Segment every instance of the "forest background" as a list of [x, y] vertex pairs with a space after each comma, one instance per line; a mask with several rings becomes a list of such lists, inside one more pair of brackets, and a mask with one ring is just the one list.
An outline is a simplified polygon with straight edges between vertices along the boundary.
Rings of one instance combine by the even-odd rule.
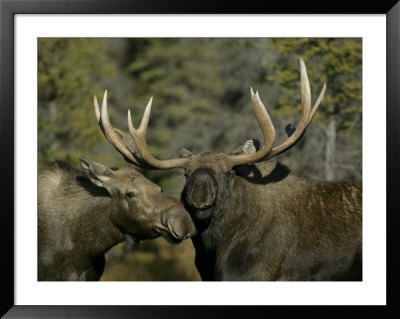
[[[134, 125], [139, 125], [147, 101], [153, 96], [153, 107], [147, 135], [147, 143], [155, 158], [166, 159], [176, 157], [180, 148], [185, 147], [196, 153], [207, 151], [228, 153], [250, 138], [263, 138], [251, 106], [250, 87], [258, 91], [271, 116], [277, 132], [276, 145], [286, 138], [286, 128], [289, 123], [296, 125], [301, 112], [299, 58], [303, 57], [306, 64], [314, 103], [324, 82], [328, 83], [324, 101], [302, 139], [289, 151], [277, 158], [294, 172], [306, 178], [321, 180], [354, 180], [362, 178], [362, 40], [357, 38], [172, 38], [39, 38], [38, 43], [38, 169], [55, 160], [66, 160], [79, 168], [78, 157], [84, 156], [112, 167], [130, 166], [105, 138], [97, 125], [93, 108], [93, 95], [101, 101], [106, 88], [108, 91], [109, 114], [113, 126], [128, 132], [127, 113], [130, 108]], [[139, 248], [132, 249], [124, 243], [112, 248], [106, 255], [106, 268], [101, 280], [179, 281], [200, 279], [194, 264], [194, 251], [191, 241], [187, 240], [177, 245], [171, 245], [161, 238], [140, 243]], [[179, 198], [185, 179], [181, 170], [157, 171], [136, 168], [151, 180], [161, 186], [167, 194]]]

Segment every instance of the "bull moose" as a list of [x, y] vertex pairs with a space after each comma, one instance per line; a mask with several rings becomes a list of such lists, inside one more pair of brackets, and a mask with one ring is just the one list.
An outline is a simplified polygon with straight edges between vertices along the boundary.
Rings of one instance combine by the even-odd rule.
[[195, 234], [196, 230], [191, 218], [178, 200], [161, 192], [160, 187], [149, 180], [136, 170], [130, 168], [112, 169], [102, 164], [80, 157], [81, 170], [65, 162], [54, 162], [40, 172], [38, 182], [38, 280], [45, 281], [73, 280], [86, 281], [99, 280], [103, 272], [105, 263], [104, 253], [118, 243], [124, 241], [126, 233], [136, 241], [155, 238], [161, 235], [172, 243], [177, 243]]
[[180, 197], [192, 217], [197, 229], [197, 235], [192, 238], [196, 253], [195, 264], [203, 280], [284, 281], [362, 281], [362, 182], [327, 182], [307, 180], [292, 174], [288, 168], [272, 159], [290, 148], [301, 138], [322, 101], [326, 90], [325, 83], [315, 104], [311, 109], [311, 91], [304, 61], [300, 58], [300, 85], [302, 105], [302, 113], [296, 129], [282, 144], [274, 147], [275, 129], [258, 93], [250, 90], [254, 113], [262, 130], [264, 143], [261, 149], [251, 140], [230, 155], [208, 152], [193, 154], [184, 148], [180, 152], [180, 158], [159, 160], [152, 156], [146, 145], [146, 133], [152, 102], [151, 98], [146, 108], [139, 128], [135, 129], [128, 111], [128, 120], [131, 142], [126, 144], [134, 144], [137, 150], [134, 154], [136, 159], [155, 169], [184, 168], [186, 183]]

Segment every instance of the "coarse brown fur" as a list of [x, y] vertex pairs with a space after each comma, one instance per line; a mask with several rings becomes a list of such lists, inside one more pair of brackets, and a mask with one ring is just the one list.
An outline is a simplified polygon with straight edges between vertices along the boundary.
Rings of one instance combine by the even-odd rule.
[[[248, 280], [269, 281], [273, 280], [300, 281], [362, 280], [362, 187], [361, 182], [325, 182], [306, 180], [291, 174], [288, 168], [274, 160], [238, 167], [233, 170], [229, 167], [228, 157], [223, 154], [204, 153], [197, 155], [192, 155], [186, 169], [187, 183], [181, 195], [185, 206], [192, 216], [197, 228], [198, 234], [192, 238], [196, 253], [196, 265], [203, 280]], [[202, 206], [201, 202], [211, 203]]]
[[99, 280], [103, 272], [105, 262], [104, 253], [125, 238], [126, 233], [136, 241], [158, 237], [161, 233], [169, 241], [178, 242], [196, 233], [193, 222], [178, 200], [161, 193], [161, 189], [138, 172], [129, 168], [111, 169], [101, 164], [81, 158], [82, 169], [77, 169], [65, 162], [54, 162], [39, 173], [38, 188], [38, 279], [47, 281], [64, 280]]

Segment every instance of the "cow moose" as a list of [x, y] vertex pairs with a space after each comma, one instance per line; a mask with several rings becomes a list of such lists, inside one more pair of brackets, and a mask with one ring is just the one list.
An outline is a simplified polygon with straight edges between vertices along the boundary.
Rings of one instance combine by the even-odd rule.
[[[80, 161], [81, 169], [77, 169], [67, 162], [55, 162], [40, 171], [38, 179], [38, 281], [59, 281], [63, 280], [88, 281], [99, 280], [104, 270], [106, 252], [117, 243], [124, 241], [127, 235], [135, 241], [155, 238], [161, 235], [170, 243], [177, 243], [196, 234], [196, 228], [189, 214], [178, 200], [163, 193], [160, 187], [146, 178], [139, 172], [130, 168], [114, 169], [82, 157]], [[96, 113], [98, 122], [103, 131], [103, 122], [96, 103]]]
[[39, 281], [60, 281], [64, 280], [87, 281], [99, 280], [104, 270], [105, 260], [104, 254], [115, 245], [125, 240], [126, 234], [136, 241], [155, 238], [161, 235], [170, 243], [177, 243], [196, 234], [196, 230], [191, 218], [178, 200], [161, 192], [160, 187], [149, 180], [136, 170], [130, 168], [112, 169], [102, 164], [80, 157], [81, 170], [66, 162], [53, 162], [39, 173], [38, 186], [38, 277]]

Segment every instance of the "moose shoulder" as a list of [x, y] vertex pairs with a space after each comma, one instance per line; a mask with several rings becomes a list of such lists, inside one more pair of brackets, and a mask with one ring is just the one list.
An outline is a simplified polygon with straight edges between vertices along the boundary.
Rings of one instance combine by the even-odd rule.
[[191, 174], [182, 194], [186, 209], [193, 215], [199, 234], [192, 239], [196, 250], [196, 264], [203, 280], [361, 280], [361, 182], [323, 182], [306, 180], [292, 174], [287, 167], [273, 160], [263, 162], [238, 167], [230, 174], [213, 175], [218, 182], [218, 190], [215, 200], [215, 204], [206, 209], [197, 209], [192, 206], [200, 206], [192, 194], [202, 203], [205, 195], [210, 193], [207, 183], [198, 183], [199, 177], [196, 173]]
[[162, 193], [160, 188], [138, 172], [130, 168], [112, 169], [84, 158], [80, 158], [82, 169], [77, 169], [65, 162], [54, 162], [39, 173], [38, 192], [38, 279], [47, 281], [62, 280], [99, 280], [104, 270], [104, 253], [118, 243], [124, 241], [126, 233], [137, 241], [154, 238], [162, 235], [170, 242], [176, 243], [195, 234], [195, 227], [190, 217], [178, 200]]
[[276, 162], [272, 158], [290, 149], [301, 138], [322, 101], [326, 88], [325, 84], [315, 104], [311, 108], [311, 91], [304, 61], [300, 59], [302, 113], [295, 131], [280, 145], [273, 147], [275, 139], [275, 128], [258, 94], [251, 91], [253, 109], [262, 131], [264, 142], [262, 149], [258, 149], [251, 143], [247, 143], [229, 155], [209, 152], [194, 154], [187, 150], [181, 150], [180, 158], [164, 160], [159, 160], [153, 157], [146, 145], [146, 133], [152, 101], [148, 103], [139, 128], [134, 129], [128, 112], [130, 133], [141, 159], [151, 167], [161, 169], [184, 168], [187, 183], [182, 192], [182, 201], [192, 217], [197, 229], [197, 235], [192, 238], [196, 253], [195, 263], [203, 280], [304, 280], [362, 280], [362, 212], [362, 197], [361, 182], [322, 182], [306, 180], [291, 174], [288, 168]]

